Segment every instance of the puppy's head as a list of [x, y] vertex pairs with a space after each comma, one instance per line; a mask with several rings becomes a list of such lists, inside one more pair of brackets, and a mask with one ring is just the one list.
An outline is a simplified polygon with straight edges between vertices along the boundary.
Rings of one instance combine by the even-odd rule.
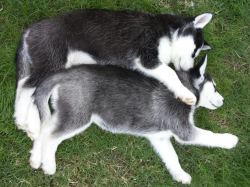
[[210, 22], [212, 18], [212, 14], [210, 13], [205, 13], [191, 19], [191, 21], [187, 21], [187, 23], [176, 31], [173, 36], [172, 45], [172, 61], [174, 65], [177, 70], [188, 70], [193, 67], [194, 63], [194, 58], [197, 57], [201, 50], [207, 50], [212, 49], [204, 39], [202, 29]]
[[218, 108], [222, 106], [223, 105], [223, 101], [224, 99], [216, 89], [216, 85], [214, 81], [209, 74], [206, 73], [207, 57], [208, 56], [206, 56], [201, 59], [201, 60], [195, 67], [190, 70], [190, 71], [192, 78], [193, 85], [198, 91], [199, 95], [199, 99], [197, 103], [198, 108], [199, 106], [207, 108], [213, 110]]

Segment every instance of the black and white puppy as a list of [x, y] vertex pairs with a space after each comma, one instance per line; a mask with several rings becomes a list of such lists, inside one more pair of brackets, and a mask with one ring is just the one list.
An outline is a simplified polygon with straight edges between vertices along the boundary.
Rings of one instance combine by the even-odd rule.
[[193, 67], [194, 59], [201, 50], [205, 50], [211, 48], [204, 43], [202, 28], [211, 20], [212, 15], [208, 13], [203, 14], [196, 17], [184, 17], [166, 14], [150, 14], [137, 12], [127, 11], [93, 10], [80, 10], [57, 17], [45, 20], [35, 23], [26, 29], [23, 35], [20, 47], [17, 53], [16, 67], [17, 73], [17, 87], [15, 107], [15, 121], [18, 127], [26, 131], [32, 131], [30, 124], [35, 123], [34, 118], [34, 109], [32, 107], [31, 97], [37, 85], [48, 75], [59, 70], [81, 64], [91, 64], [114, 65], [129, 69], [134, 69], [141, 72], [147, 76], [155, 78], [164, 84], [177, 97], [187, 104], [194, 105], [196, 102], [196, 96], [183, 85], [174, 71], [168, 65], [172, 62], [177, 70], [187, 70]]
[[[46, 78], [37, 88], [34, 94], [34, 101], [38, 108], [42, 122], [39, 137], [35, 139], [31, 153], [30, 162], [31, 166], [36, 169], [41, 166], [45, 173], [51, 175], [55, 173], [56, 167], [55, 154], [58, 146], [61, 142], [74, 136], [84, 131], [94, 122], [102, 129], [115, 133], [121, 133], [143, 137], [148, 139], [168, 169], [174, 180], [188, 185], [191, 181], [191, 176], [182, 169], [178, 160], [178, 157], [171, 143], [170, 138], [174, 137], [180, 144], [197, 145], [230, 149], [236, 146], [238, 138], [231, 134], [221, 134], [201, 129], [195, 126], [193, 119], [195, 109], [200, 106], [210, 109], [215, 109], [223, 105], [223, 97], [216, 91], [214, 81], [205, 73], [206, 63], [206, 58], [203, 58], [202, 62], [188, 71], [177, 71], [177, 74], [182, 83], [197, 96], [199, 102], [194, 106], [189, 106], [176, 99], [172, 93], [161, 83], [154, 79], [143, 76], [139, 73], [112, 66], [85, 65], [62, 71]], [[48, 101], [52, 96], [53, 113], [51, 114]]]

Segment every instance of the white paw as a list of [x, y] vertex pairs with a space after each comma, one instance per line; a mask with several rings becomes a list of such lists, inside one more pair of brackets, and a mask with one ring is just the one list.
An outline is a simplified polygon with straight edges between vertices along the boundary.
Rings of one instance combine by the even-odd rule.
[[176, 97], [180, 99], [180, 100], [188, 105], [195, 105], [197, 100], [196, 96], [190, 91], [189, 90], [185, 88], [186, 89], [184, 89], [180, 92], [177, 94], [176, 93]]
[[38, 152], [37, 154], [31, 151], [31, 155], [29, 160], [30, 166], [34, 169], [38, 169], [41, 165], [41, 154], [40, 156]]
[[238, 137], [234, 135], [227, 133], [226, 133], [222, 135], [222, 137], [221, 141], [223, 145], [222, 147], [227, 149], [231, 149], [235, 147], [237, 145], [238, 141]]
[[13, 117], [15, 121], [15, 123], [18, 129], [26, 131], [27, 130], [27, 126], [25, 116], [17, 115], [16, 112], [13, 116]]
[[181, 182], [183, 184], [190, 184], [192, 179], [192, 178], [189, 174], [184, 171], [181, 172], [173, 176], [174, 180], [178, 181], [176, 182]]
[[47, 162], [42, 164], [42, 168], [45, 174], [47, 175], [51, 175], [55, 174], [56, 170], [56, 163], [54, 162]]

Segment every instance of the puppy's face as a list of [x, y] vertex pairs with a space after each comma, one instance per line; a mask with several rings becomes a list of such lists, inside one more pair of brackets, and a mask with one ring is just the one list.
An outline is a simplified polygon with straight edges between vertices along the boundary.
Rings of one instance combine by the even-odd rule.
[[217, 91], [215, 87], [216, 86], [214, 82], [215, 81], [206, 81], [203, 85], [200, 93], [200, 97], [199, 101], [198, 106], [201, 106], [209, 109], [214, 110], [222, 106], [223, 105], [223, 101], [224, 99]]
[[190, 70], [193, 77], [193, 84], [196, 89], [199, 90], [199, 100], [197, 104], [198, 108], [199, 106], [204, 107], [213, 110], [218, 108], [222, 106], [224, 98], [222, 97], [216, 89], [216, 85], [212, 78], [207, 74], [205, 74], [207, 62], [207, 56], [206, 56], [202, 58], [202, 59], [195, 67]]
[[212, 17], [212, 14], [206, 13], [195, 17], [193, 21], [188, 23], [178, 30], [174, 35], [172, 42], [172, 61], [174, 65], [177, 70], [184, 70], [186, 71], [193, 67], [194, 63], [194, 58], [198, 56], [201, 50], [206, 50], [210, 49], [210, 47], [206, 41], [204, 41], [202, 29], [206, 26], [205, 25], [209, 23]]

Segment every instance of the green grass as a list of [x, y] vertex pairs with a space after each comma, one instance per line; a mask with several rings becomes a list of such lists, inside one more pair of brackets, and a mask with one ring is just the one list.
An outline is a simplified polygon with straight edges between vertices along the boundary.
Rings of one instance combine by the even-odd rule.
[[0, 4], [0, 186], [167, 186], [181, 186], [173, 181], [158, 157], [153, 151], [148, 142], [144, 139], [121, 135], [112, 135], [93, 126], [84, 133], [63, 143], [59, 148], [57, 155], [57, 173], [52, 177], [45, 176], [41, 171], [33, 171], [28, 164], [29, 154], [32, 144], [24, 133], [16, 129], [12, 118], [15, 87], [15, 69], [14, 60], [16, 48], [23, 29], [33, 22], [62, 13], [66, 11], [81, 8], [94, 8], [127, 9], [144, 11], [157, 13], [164, 12], [178, 13], [186, 15], [195, 15], [205, 12], [211, 12], [215, 14], [213, 20], [205, 29], [206, 38], [214, 49], [209, 53], [208, 66], [209, 71], [217, 82], [218, 88], [225, 98], [225, 103], [223, 107], [215, 111], [200, 109], [196, 116], [197, 125], [215, 132], [228, 132], [237, 135], [240, 141], [237, 147], [233, 150], [211, 149], [200, 147], [175, 145], [181, 164], [185, 170], [192, 175], [192, 186], [224, 186], [228, 187], [233, 186], [250, 186], [250, 96], [250, 10], [250, 0], [216, 0], [212, 1], [204, 0], [194, 0], [194, 7], [190, 6], [190, 0], [181, 1], [167, 0], [94, 0], [90, 1], [84, 0], [67, 1], [61, 0], [54, 1], [36, 0], [31, 1], [3, 0]]

